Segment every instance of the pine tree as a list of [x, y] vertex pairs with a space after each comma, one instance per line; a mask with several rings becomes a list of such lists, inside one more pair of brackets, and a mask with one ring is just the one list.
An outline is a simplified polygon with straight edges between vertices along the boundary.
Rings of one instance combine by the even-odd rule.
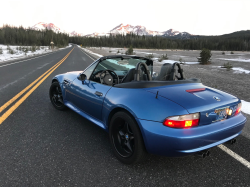
[[133, 52], [133, 48], [131, 44], [129, 48], [125, 53], [127, 55], [133, 55], [134, 53]]
[[210, 64], [211, 63], [210, 59], [211, 61], [211, 55], [212, 57], [211, 51], [208, 49], [203, 48], [200, 53], [200, 57], [197, 58], [199, 63], [204, 65], [205, 64]]

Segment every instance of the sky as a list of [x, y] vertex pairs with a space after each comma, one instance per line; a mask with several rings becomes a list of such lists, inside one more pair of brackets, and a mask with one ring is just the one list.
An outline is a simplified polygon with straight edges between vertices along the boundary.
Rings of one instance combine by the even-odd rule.
[[164, 31], [171, 29], [183, 32], [188, 32], [197, 35], [218, 35], [230, 33], [241, 30], [250, 30], [249, 17], [250, 19], [250, 0], [170, 0], [155, 0], [151, 1], [145, 0], [125, 0], [121, 1], [115, 0], [74, 0], [70, 1], [44, 0], [40, 1], [28, 0], [10, 0], [1, 2], [0, 21], [0, 26], [7, 24], [15, 26], [31, 27], [39, 22], [53, 23], [58, 27], [69, 32], [75, 31], [80, 33], [87, 34], [95, 32], [107, 32], [122, 23], [127, 24], [145, 26], [147, 29], [155, 31]]

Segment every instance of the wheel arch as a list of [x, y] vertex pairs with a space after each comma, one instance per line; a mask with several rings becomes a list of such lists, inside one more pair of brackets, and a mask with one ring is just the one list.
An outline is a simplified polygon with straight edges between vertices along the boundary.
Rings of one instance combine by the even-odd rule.
[[53, 78], [52, 81], [52, 83], [56, 82], [60, 82], [55, 78]]
[[63, 83], [64, 75], [65, 74], [58, 74], [60, 75], [56, 75], [56, 76], [52, 78], [52, 83], [56, 82], [60, 82], [58, 83], [61, 84]]
[[109, 130], [110, 122], [111, 120], [115, 113], [116, 113], [120, 111], [125, 111], [129, 113], [130, 115], [130, 112], [124, 108], [120, 107], [117, 107], [113, 109], [112, 110], [109, 114], [107, 122], [107, 127]]

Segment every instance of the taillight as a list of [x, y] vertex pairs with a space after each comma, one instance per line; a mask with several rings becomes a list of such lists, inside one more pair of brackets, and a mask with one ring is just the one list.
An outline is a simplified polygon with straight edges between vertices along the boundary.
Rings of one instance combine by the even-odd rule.
[[243, 103], [239, 103], [236, 110], [235, 115], [234, 113], [235, 116], [239, 114], [241, 110], [242, 104]]
[[194, 113], [192, 114], [177, 116], [170, 117], [165, 119], [163, 123], [164, 125], [172, 128], [188, 128], [196, 126], [198, 126], [199, 122], [200, 114], [198, 113]]

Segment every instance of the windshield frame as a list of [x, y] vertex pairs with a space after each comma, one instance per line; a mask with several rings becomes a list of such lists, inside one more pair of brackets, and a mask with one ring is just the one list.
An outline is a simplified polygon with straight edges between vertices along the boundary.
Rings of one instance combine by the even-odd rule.
[[[136, 67], [137, 64], [142, 61], [147, 65], [150, 72], [151, 77], [153, 73], [153, 61], [150, 59], [142, 57], [134, 56], [130, 56], [122, 55], [124, 56], [116, 55], [114, 56], [109, 56], [100, 58], [99, 61], [92, 72], [90, 76], [91, 78], [92, 76], [96, 71], [96, 69], [99, 65], [100, 64], [106, 60], [107, 60], [111, 59], [110, 60], [114, 59], [112, 60], [117, 60], [117, 62], [121, 60], [127, 60], [129, 61], [131, 59], [136, 59], [134, 60], [138, 59], [138, 62], [133, 66], [135, 67], [129, 68], [129, 69], [125, 71], [125, 69], [123, 72], [127, 72], [131, 69]], [[118, 72], [122, 72], [121, 70], [114, 70], [112, 71]], [[123, 76], [127, 74], [125, 73], [125, 74], [123, 73], [124, 74], [120, 74], [117, 76]], [[110, 70], [112, 70], [111, 68]], [[98, 71], [100, 71], [99, 69]]]

